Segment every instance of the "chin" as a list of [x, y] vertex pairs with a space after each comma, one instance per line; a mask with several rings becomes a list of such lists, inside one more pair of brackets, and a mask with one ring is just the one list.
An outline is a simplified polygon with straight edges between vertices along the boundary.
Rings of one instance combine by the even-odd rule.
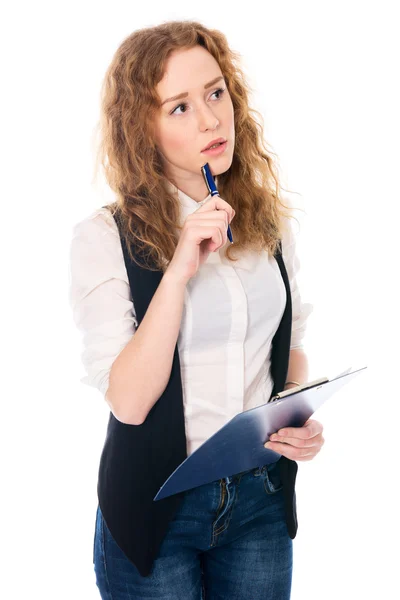
[[226, 172], [230, 169], [231, 166], [233, 161], [233, 157], [224, 157], [224, 160], [220, 160], [220, 162], [214, 161], [216, 162], [215, 167], [215, 175], [217, 176], [222, 174]]
[[232, 164], [233, 160], [233, 156], [229, 156], [211, 157], [206, 156], [202, 157], [203, 161], [202, 160], [201, 167], [208, 162], [212, 170], [214, 177], [224, 173], [229, 170]]

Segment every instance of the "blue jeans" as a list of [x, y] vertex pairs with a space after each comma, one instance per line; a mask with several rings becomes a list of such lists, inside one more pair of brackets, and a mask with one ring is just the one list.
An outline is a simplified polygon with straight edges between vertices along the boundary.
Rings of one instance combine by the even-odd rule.
[[292, 578], [293, 543], [287, 531], [284, 515], [283, 493], [277, 464], [270, 464], [225, 478], [188, 490], [168, 530], [149, 576], [142, 577], [113, 539], [105, 523], [99, 505], [97, 510], [93, 552], [96, 583], [103, 600], [130, 600], [134, 599], [191, 600], [289, 600]]

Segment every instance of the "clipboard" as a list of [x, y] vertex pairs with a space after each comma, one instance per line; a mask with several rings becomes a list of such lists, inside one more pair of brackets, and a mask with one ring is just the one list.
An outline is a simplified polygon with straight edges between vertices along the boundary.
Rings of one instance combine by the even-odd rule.
[[326, 376], [292, 388], [273, 396], [266, 404], [241, 412], [235, 416], [207, 440], [181, 463], [162, 485], [152, 501], [156, 501], [180, 492], [188, 490], [216, 480], [271, 463], [277, 462], [282, 455], [270, 449], [265, 448], [264, 444], [273, 433], [284, 427], [301, 427], [323, 403], [367, 368], [367, 366], [354, 370], [350, 367], [330, 381]]

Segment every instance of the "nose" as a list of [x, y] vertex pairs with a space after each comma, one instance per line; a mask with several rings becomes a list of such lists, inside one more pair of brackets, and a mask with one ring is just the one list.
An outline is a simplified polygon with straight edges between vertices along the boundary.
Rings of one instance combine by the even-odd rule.
[[198, 109], [197, 114], [198, 114], [199, 126], [201, 130], [207, 130], [209, 129], [214, 130], [217, 126], [219, 122], [211, 107], [205, 106]]

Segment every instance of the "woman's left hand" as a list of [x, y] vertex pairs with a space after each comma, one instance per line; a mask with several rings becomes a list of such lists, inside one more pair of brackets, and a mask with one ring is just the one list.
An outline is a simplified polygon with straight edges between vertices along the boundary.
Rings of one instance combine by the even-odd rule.
[[313, 459], [320, 451], [325, 441], [322, 434], [323, 430], [323, 426], [320, 422], [310, 419], [301, 427], [287, 427], [283, 428], [276, 433], [270, 436], [270, 440], [264, 446], [292, 460], [308, 461]]

